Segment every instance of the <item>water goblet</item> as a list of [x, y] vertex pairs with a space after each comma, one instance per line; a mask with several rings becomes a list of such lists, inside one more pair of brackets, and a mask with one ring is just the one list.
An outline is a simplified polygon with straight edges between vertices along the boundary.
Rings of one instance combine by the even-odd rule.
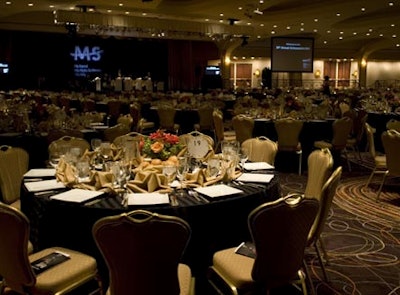
[[187, 157], [178, 157], [178, 160], [176, 170], [176, 174], [180, 185], [179, 185], [181, 193], [181, 195], [183, 195], [183, 191], [184, 181], [189, 168], [188, 164], [188, 160]]
[[169, 186], [173, 180], [175, 174], [177, 170], [176, 166], [174, 165], [164, 165], [163, 168], [162, 173], [166, 176], [168, 183]]
[[98, 138], [95, 138], [91, 139], [91, 147], [93, 151], [98, 152], [99, 152], [101, 144], [102, 144], [102, 140]]
[[89, 181], [90, 177], [90, 168], [89, 161], [87, 160], [80, 160], [76, 162], [75, 169], [75, 176], [77, 180], [78, 183], [86, 182]]

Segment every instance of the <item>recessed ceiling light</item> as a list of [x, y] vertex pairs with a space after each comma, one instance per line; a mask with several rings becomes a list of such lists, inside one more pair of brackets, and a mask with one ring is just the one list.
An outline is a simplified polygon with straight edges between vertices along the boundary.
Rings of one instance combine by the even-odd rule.
[[238, 10], [242, 10], [243, 8], [242, 7], [238, 7]]
[[357, 35], [357, 32], [353, 32], [353, 35]]
[[314, 22], [318, 22], [318, 18], [316, 18], [315, 17]]
[[275, 34], [275, 31], [271, 31], [271, 34]]
[[124, 4], [123, 3], [119, 3], [118, 6], [122, 7]]
[[11, 4], [11, 1], [8, 1], [4, 4], [9, 5]]
[[304, 28], [300, 28], [300, 31], [304, 31]]
[[365, 7], [362, 7], [361, 10], [363, 12], [367, 11], [366, 10]]
[[389, 6], [393, 6], [395, 4], [393, 2], [389, 2], [388, 4]]
[[336, 13], [336, 17], [337, 15], [338, 17], [342, 15], [340, 13]]
[[396, 38], [397, 37], [395, 33], [394, 35], [393, 33], [392, 38]]
[[391, 27], [395, 27], [395, 24], [391, 24]]
[[30, 7], [33, 7], [35, 5], [32, 3], [28, 3], [29, 8]]
[[329, 34], [332, 32], [329, 30], [326, 32]]
[[343, 36], [341, 36], [337, 39], [342, 40], [343, 40]]
[[107, 10], [108, 13], [111, 13], [113, 11], [111, 10]]
[[292, 28], [289, 26], [287, 26], [286, 29], [289, 30]]

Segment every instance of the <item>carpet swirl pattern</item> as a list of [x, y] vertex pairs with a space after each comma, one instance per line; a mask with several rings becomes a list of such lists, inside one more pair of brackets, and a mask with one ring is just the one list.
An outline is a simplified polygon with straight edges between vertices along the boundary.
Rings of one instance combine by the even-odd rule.
[[[330, 283], [324, 282], [318, 259], [312, 248], [307, 253], [306, 258], [312, 274], [313, 281], [317, 295], [337, 294], [372, 295], [400, 295], [400, 182], [388, 182], [381, 194], [378, 203], [376, 199], [376, 192], [381, 178], [375, 177], [369, 188], [365, 186], [369, 173], [344, 173], [338, 188], [323, 232], [322, 237], [328, 256], [326, 267]], [[292, 174], [282, 175], [282, 193], [304, 191], [306, 177]], [[297, 291], [287, 292], [281, 292], [277, 290], [275, 294], [301, 294]]]

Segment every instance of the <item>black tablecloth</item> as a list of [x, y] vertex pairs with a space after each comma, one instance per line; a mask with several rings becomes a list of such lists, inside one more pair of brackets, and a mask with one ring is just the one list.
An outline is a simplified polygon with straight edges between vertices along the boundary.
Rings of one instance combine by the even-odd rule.
[[[252, 184], [236, 186], [245, 193], [226, 197], [214, 198], [207, 203], [203, 201], [200, 202], [190, 195], [179, 198], [180, 205], [176, 207], [169, 205], [140, 207], [154, 212], [181, 217], [190, 224], [192, 231], [191, 238], [182, 261], [190, 266], [194, 275], [204, 277], [208, 266], [212, 264], [212, 254], [216, 251], [228, 247], [233, 247], [250, 238], [247, 226], [247, 216], [253, 209], [262, 203], [276, 199], [280, 196], [279, 176], [275, 175], [272, 181], [266, 185]], [[119, 197], [102, 197], [96, 204], [80, 204], [49, 200], [50, 195], [36, 196], [32, 193], [28, 193], [23, 185], [21, 200], [21, 209], [31, 221], [31, 240], [36, 250], [42, 249], [51, 246], [62, 246], [77, 250], [95, 256], [98, 262], [101, 275], [107, 276], [106, 267], [92, 237], [92, 227], [95, 221], [104, 216], [116, 215], [120, 213], [140, 208], [133, 206], [124, 208]]]

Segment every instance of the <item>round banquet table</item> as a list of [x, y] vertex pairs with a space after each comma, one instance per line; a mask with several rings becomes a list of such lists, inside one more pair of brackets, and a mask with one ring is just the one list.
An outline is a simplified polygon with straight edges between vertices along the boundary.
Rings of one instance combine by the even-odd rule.
[[106, 283], [108, 279], [108, 272], [102, 257], [96, 246], [92, 236], [92, 226], [100, 217], [115, 215], [136, 209], [144, 209], [154, 212], [181, 217], [189, 223], [192, 231], [191, 238], [183, 256], [183, 262], [190, 266], [193, 274], [196, 278], [205, 279], [208, 266], [212, 264], [212, 256], [215, 251], [228, 247], [238, 246], [242, 241], [250, 239], [247, 224], [247, 215], [257, 206], [265, 202], [274, 200], [280, 197], [279, 175], [275, 172], [275, 176], [269, 184], [260, 184], [248, 183], [240, 185], [230, 184], [242, 190], [240, 194], [209, 199], [199, 201], [189, 194], [179, 198], [179, 206], [173, 206], [169, 204], [146, 206], [130, 206], [126, 208], [121, 205], [121, 199], [116, 196], [105, 196], [83, 203], [75, 203], [59, 201], [49, 199], [54, 192], [46, 195], [28, 192], [23, 184], [21, 196], [21, 209], [29, 218], [31, 225], [30, 239], [36, 250], [52, 246], [62, 246], [83, 252], [92, 255], [97, 259], [101, 276]]

